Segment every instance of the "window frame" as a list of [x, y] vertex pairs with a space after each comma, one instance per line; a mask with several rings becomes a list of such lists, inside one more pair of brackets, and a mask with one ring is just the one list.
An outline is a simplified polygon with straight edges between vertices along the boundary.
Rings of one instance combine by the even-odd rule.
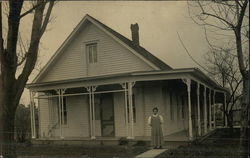
[[[136, 123], [136, 110], [135, 99], [135, 95], [133, 92], [132, 97], [132, 103], [133, 113], [134, 123]], [[127, 92], [127, 103], [128, 107], [127, 105], [127, 110], [128, 116], [127, 114], [128, 117], [128, 123], [130, 123], [130, 119], [129, 118], [130, 118], [129, 105], [129, 98], [128, 100], [129, 97]]]
[[61, 119], [63, 115], [64, 120], [62, 120], [62, 124], [63, 126], [67, 126], [68, 124], [68, 113], [67, 108], [68, 110], [67, 105], [67, 97], [66, 96], [62, 96], [63, 98], [63, 102], [62, 109], [60, 112], [59, 107], [59, 101], [57, 97], [56, 101], [57, 99], [57, 109], [58, 121], [59, 123], [60, 117], [58, 116], [61, 116]]
[[[97, 64], [99, 60], [98, 59], [98, 42], [88, 42], [90, 43], [86, 43], [85, 46], [86, 53], [87, 59], [88, 64]], [[94, 49], [95, 51], [94, 53], [92, 52]]]
[[170, 107], [170, 120], [174, 121], [175, 120], [174, 118], [175, 114], [174, 116], [174, 111], [173, 98], [173, 93], [170, 89], [169, 93]]

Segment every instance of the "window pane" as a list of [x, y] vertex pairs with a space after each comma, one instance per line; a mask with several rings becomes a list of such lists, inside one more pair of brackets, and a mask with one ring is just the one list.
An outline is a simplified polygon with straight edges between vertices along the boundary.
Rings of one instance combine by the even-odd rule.
[[90, 44], [88, 47], [89, 63], [93, 63], [93, 61], [92, 58], [93, 60], [92, 55], [92, 48]]
[[173, 95], [171, 91], [170, 92], [170, 116], [171, 120], [174, 120], [174, 113], [173, 100]]
[[97, 45], [95, 42], [94, 44], [90, 44], [86, 45], [87, 55], [88, 55], [89, 63], [96, 63], [97, 61]]
[[[63, 103], [62, 107], [60, 107], [59, 100], [58, 99], [60, 98], [57, 98], [57, 103], [58, 117], [58, 123], [60, 119], [59, 117], [63, 118], [62, 123], [63, 124], [65, 124], [66, 126], [67, 122], [67, 109], [66, 98], [64, 95], [63, 99]], [[61, 108], [62, 108], [60, 112], [59, 108]], [[62, 105], [62, 102], [61, 103]]]
[[97, 46], [95, 45], [93, 45], [93, 62], [96, 63], [97, 61]]
[[66, 97], [63, 97], [63, 110], [64, 122], [62, 123], [67, 124], [67, 110]]

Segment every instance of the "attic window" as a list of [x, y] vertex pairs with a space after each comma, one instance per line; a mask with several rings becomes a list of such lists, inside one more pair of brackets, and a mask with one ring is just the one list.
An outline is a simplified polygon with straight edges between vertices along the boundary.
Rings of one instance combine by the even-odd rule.
[[88, 56], [88, 62], [91, 63], [97, 63], [97, 43], [90, 43], [92, 44], [87, 44], [86, 47], [87, 54]]

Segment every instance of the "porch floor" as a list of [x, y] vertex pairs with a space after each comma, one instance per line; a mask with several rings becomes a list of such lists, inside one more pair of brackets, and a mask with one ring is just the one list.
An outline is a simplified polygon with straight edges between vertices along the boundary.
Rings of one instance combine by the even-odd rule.
[[[124, 137], [101, 137], [97, 136], [96, 139], [92, 139], [89, 137], [66, 137], [62, 139], [59, 137], [48, 137], [33, 139], [36, 140], [61, 140], [68, 141], [66, 140], [75, 141], [82, 141], [97, 140], [106, 141], [104, 140], [111, 141], [119, 140]], [[184, 130], [182, 131], [181, 131], [164, 136], [164, 141], [189, 141], [188, 132], [189, 131]], [[132, 141], [137, 141], [139, 140], [144, 141], [150, 141], [150, 136], [135, 136], [135, 139], [132, 139]]]

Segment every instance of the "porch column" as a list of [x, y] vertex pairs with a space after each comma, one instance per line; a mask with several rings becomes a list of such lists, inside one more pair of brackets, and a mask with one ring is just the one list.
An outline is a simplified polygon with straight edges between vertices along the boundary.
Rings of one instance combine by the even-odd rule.
[[224, 126], [227, 127], [228, 126], [227, 117], [225, 114], [227, 108], [226, 107], [226, 93], [224, 93]]
[[212, 119], [211, 111], [212, 113], [211, 106], [211, 89], [209, 89], [209, 128], [211, 131], [212, 127], [212, 120], [211, 117]]
[[133, 82], [128, 82], [128, 96], [129, 110], [129, 114], [130, 130], [130, 134], [129, 139], [134, 139], [134, 123], [133, 108], [133, 91], [132, 89], [135, 83]]
[[30, 113], [31, 127], [31, 136], [33, 139], [36, 138], [36, 134], [35, 121], [35, 117], [34, 102], [34, 97], [35, 93], [30, 90]]
[[216, 112], [216, 108], [215, 110], [216, 106], [215, 97], [216, 92], [214, 89], [213, 93], [214, 91], [213, 96], [213, 115], [214, 125], [213, 123], [214, 127], [212, 128], [216, 128], [216, 114], [215, 116]]
[[64, 119], [65, 121], [64, 116], [64, 99], [63, 101], [64, 94], [66, 90], [67, 89], [61, 89], [60, 100], [61, 98], [61, 114], [60, 112], [61, 116], [61, 125], [62, 123], [61, 128], [61, 137], [63, 140], [64, 136], [64, 130], [63, 125], [65, 125]]
[[127, 83], [123, 83], [122, 85], [121, 83], [122, 88], [124, 88], [124, 99], [125, 103], [124, 101], [125, 105], [125, 119], [126, 133], [127, 138], [129, 138], [129, 129], [128, 125], [129, 127], [128, 114], [128, 92]]
[[187, 86], [188, 98], [188, 114], [189, 128], [189, 140], [192, 140], [193, 138], [192, 123], [192, 118], [191, 103], [191, 79], [183, 79], [183, 81], [186, 85]]
[[90, 122], [89, 120], [90, 128], [90, 137], [91, 139], [95, 139], [93, 128], [94, 124], [93, 126], [93, 101], [92, 97], [93, 99], [92, 90], [92, 86], [88, 86], [90, 87], [87, 87], [87, 91], [89, 92], [89, 118]]
[[206, 94], [206, 87], [204, 84], [204, 90], [203, 94], [204, 98], [204, 132], [207, 133], [207, 101], [206, 97], [207, 99]]
[[59, 105], [58, 103], [59, 115], [59, 124], [60, 134], [60, 138], [63, 139], [62, 126], [62, 107], [61, 100], [62, 102], [61, 97], [61, 89], [60, 89], [56, 90], [56, 91], [58, 95], [58, 101]]
[[200, 85], [197, 81], [197, 106], [198, 120], [198, 135], [201, 136], [201, 128], [200, 113]]
[[95, 103], [94, 99], [95, 99], [94, 93], [96, 90], [96, 86], [92, 86], [92, 106], [93, 114], [92, 112], [93, 117], [93, 121], [92, 126], [93, 124], [92, 128], [93, 126], [93, 134], [92, 139], [96, 139], [96, 135], [95, 132], [96, 134], [95, 125], [95, 121], [96, 123], [95, 116]]

